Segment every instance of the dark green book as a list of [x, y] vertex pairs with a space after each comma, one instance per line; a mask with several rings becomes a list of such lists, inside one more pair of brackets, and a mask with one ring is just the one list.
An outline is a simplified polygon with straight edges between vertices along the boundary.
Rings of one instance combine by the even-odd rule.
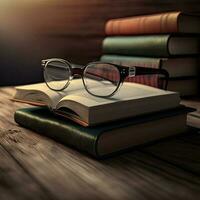
[[172, 35], [166, 34], [168, 35], [160, 35], [130, 36], [126, 36], [108, 37], [104, 39], [103, 44], [103, 53], [106, 54], [132, 55], [137, 56], [144, 56], [163, 57], [167, 57], [181, 55], [192, 55], [200, 53], [200, 40], [198, 36], [190, 36], [192, 35], [186, 36], [178, 36]]
[[134, 146], [169, 136], [181, 133], [187, 131], [186, 120], [186, 113], [192, 110], [182, 106], [171, 110], [170, 110], [148, 114], [137, 117], [129, 118], [122, 120], [100, 125], [93, 127], [84, 127], [76, 123], [56, 115], [51, 112], [46, 108], [42, 107], [27, 108], [16, 110], [14, 117], [16, 122], [22, 126], [54, 139], [62, 143], [88, 153], [96, 157], [100, 157], [129, 148]]

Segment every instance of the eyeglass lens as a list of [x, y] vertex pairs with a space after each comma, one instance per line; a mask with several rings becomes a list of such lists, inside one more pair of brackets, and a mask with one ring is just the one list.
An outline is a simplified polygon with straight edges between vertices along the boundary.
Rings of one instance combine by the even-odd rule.
[[83, 79], [85, 86], [89, 93], [90, 93], [97, 96], [108, 96], [115, 92], [119, 85], [120, 81], [120, 74], [118, 68], [117, 68], [113, 65], [105, 63], [91, 63], [84, 69]]
[[54, 90], [59, 90], [57, 91], [64, 89], [69, 82], [71, 73], [70, 68], [70, 67], [67, 63], [60, 61], [54, 60], [56, 61], [51, 61], [47, 62], [47, 63], [44, 69], [44, 77], [47, 84], [50, 88]]

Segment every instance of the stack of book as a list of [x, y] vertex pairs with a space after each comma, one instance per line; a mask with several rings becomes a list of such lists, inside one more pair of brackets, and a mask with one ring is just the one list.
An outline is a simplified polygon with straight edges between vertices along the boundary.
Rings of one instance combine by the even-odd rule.
[[84, 87], [81, 79], [76, 79], [71, 82], [67, 89], [61, 92], [57, 92], [49, 89], [44, 83], [22, 86], [16, 88], [16, 93], [13, 100], [34, 105], [35, 107], [22, 108], [16, 111], [14, 117], [16, 122], [22, 126], [30, 129], [77, 149], [88, 153], [96, 157], [103, 157], [132, 147], [141, 144], [167, 137], [187, 131], [186, 118], [191, 109], [185, 107], [180, 105], [180, 98], [179, 93], [167, 91], [152, 87], [146, 86], [141, 84], [125, 82], [120, 91], [115, 94], [112, 98], [100, 98], [89, 94]]
[[[106, 22], [105, 31], [107, 35], [103, 42], [103, 54], [101, 58], [102, 61], [112, 62], [117, 64], [128, 65], [135, 65], [143, 67], [160, 68], [166, 69], [170, 75], [168, 90], [177, 91], [183, 96], [192, 95], [197, 95], [199, 91], [198, 83], [199, 65], [200, 41], [199, 32], [200, 34], [200, 17], [179, 12], [170, 12], [166, 13], [156, 14], [151, 15], [128, 17], [130, 18], [113, 19]], [[127, 81], [132, 81], [157, 87], [159, 82], [157, 76], [133, 78]]]

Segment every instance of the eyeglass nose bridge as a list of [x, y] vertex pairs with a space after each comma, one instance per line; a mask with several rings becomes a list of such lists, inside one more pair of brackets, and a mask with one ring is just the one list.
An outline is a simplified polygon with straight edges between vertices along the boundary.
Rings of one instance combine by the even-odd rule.
[[70, 70], [72, 70], [72, 76], [74, 77], [78, 76], [77, 75], [82, 77], [83, 76], [84, 68], [76, 67], [74, 67]]

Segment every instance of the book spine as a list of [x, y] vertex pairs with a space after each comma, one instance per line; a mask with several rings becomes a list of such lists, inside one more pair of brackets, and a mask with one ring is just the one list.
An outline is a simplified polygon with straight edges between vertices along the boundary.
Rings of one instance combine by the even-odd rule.
[[150, 35], [146, 36], [129, 36], [125, 37], [121, 36], [115, 37], [108, 37], [104, 39], [103, 44], [103, 53], [106, 54], [113, 54], [126, 55], [141, 56], [164, 57], [168, 57], [170, 56], [168, 47], [168, 43], [170, 36], [171, 35]]
[[[15, 122], [24, 127], [51, 138], [66, 145], [68, 145], [77, 149], [81, 151], [87, 152], [95, 157], [98, 157], [96, 150], [96, 139], [95, 133], [93, 138], [91, 135], [90, 133], [87, 137], [87, 133], [84, 128], [79, 125], [78, 124], [76, 129], [75, 130], [73, 122], [68, 122], [67, 125], [64, 125], [63, 120], [58, 115], [56, 121], [55, 120], [55, 116], [54, 119], [52, 113], [46, 109], [43, 111], [37, 114], [37, 107], [33, 107], [35, 108], [27, 108], [26, 112], [23, 111], [26, 109], [17, 110], [14, 115]], [[44, 118], [45, 120], [42, 119]]]
[[152, 15], [141, 16], [137, 16], [128, 18], [114, 19], [110, 20], [106, 23], [105, 30], [106, 34], [109, 35], [127, 35], [148, 34], [153, 34], [172, 33], [176, 33], [179, 31], [178, 28], [178, 17], [180, 14], [180, 12], [173, 12], [169, 13], [165, 13]]

